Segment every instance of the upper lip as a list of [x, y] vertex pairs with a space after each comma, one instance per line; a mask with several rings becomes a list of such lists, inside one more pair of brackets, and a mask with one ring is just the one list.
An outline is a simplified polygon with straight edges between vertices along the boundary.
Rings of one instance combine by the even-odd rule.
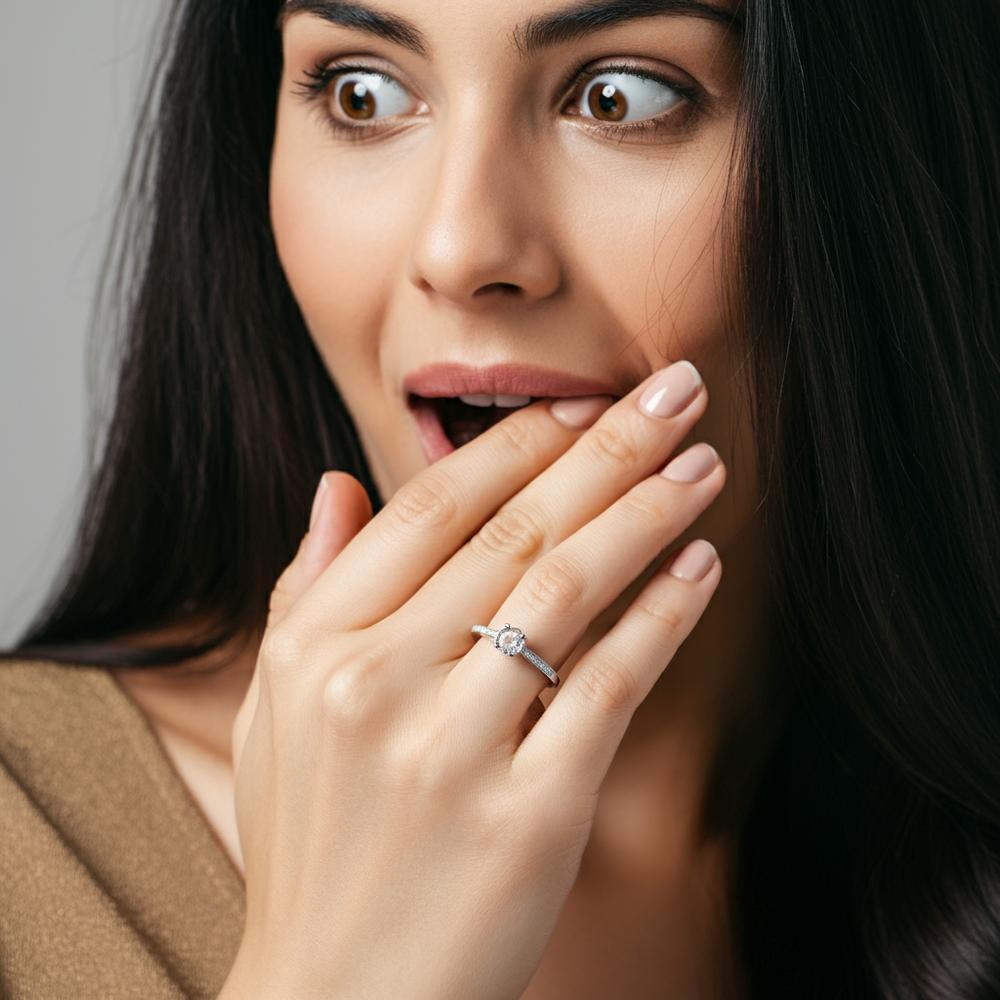
[[625, 394], [619, 388], [604, 381], [559, 370], [526, 363], [501, 363], [483, 367], [457, 362], [446, 362], [427, 365], [407, 375], [403, 384], [406, 392], [425, 397], [448, 397], [473, 394], [518, 395], [537, 397], [560, 397], [607, 394], [618, 397]]

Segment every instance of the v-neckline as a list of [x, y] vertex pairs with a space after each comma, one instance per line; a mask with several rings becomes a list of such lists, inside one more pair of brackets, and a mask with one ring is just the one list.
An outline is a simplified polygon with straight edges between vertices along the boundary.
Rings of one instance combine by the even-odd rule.
[[163, 784], [163, 791], [172, 800], [183, 800], [185, 812], [194, 814], [190, 818], [193, 825], [203, 827], [216, 850], [218, 866], [234, 875], [239, 889], [238, 895], [245, 901], [245, 884], [243, 874], [237, 866], [181, 773], [148, 716], [120, 682], [112, 668], [101, 668], [112, 689], [109, 695], [119, 701], [125, 713], [131, 717], [135, 725], [130, 727], [134, 735], [146, 745], [159, 766], [155, 767], [154, 779]]

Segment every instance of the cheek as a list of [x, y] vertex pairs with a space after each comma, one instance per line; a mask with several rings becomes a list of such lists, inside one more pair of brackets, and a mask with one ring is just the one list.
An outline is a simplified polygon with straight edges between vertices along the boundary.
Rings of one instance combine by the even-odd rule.
[[314, 137], [308, 142], [278, 124], [270, 177], [270, 211], [272, 228], [282, 268], [313, 337], [324, 356], [340, 364], [359, 349], [376, 350], [391, 278], [400, 238], [394, 238], [393, 220], [402, 218], [401, 206], [394, 205], [378, 192], [386, 190], [355, 168], [342, 166], [349, 161], [338, 159]]
[[756, 485], [756, 456], [749, 421], [736, 393], [729, 353], [733, 340], [722, 293], [734, 262], [724, 242], [731, 209], [724, 199], [730, 174], [729, 132], [721, 128], [718, 138], [672, 152], [661, 159], [638, 157], [631, 161], [619, 155], [611, 170], [606, 154], [575, 156], [570, 184], [560, 186], [559, 211], [570, 227], [567, 243], [575, 255], [570, 264], [586, 284], [588, 298], [607, 313], [608, 327], [628, 332], [627, 347], [644, 358], [650, 371], [671, 360], [689, 358], [698, 365], [710, 385], [711, 402], [707, 411], [679, 448], [703, 439], [713, 444], [723, 456], [728, 472], [725, 492], [681, 537], [685, 541], [703, 534], [725, 548], [751, 519], [760, 500]]
[[644, 351], [655, 364], [664, 358], [697, 357], [707, 360], [720, 345], [726, 325], [720, 293], [727, 266], [722, 240], [723, 198], [729, 163], [715, 143], [704, 143], [679, 155], [630, 163], [620, 157], [612, 174], [605, 162], [576, 166], [574, 183], [563, 187], [564, 217], [571, 222], [570, 243], [583, 258], [577, 261], [602, 306], [614, 310], [611, 325], [641, 339]]

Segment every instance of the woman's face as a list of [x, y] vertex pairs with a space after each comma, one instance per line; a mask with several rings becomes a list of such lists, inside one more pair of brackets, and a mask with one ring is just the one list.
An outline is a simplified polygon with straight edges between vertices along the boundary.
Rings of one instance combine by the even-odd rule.
[[288, 0], [282, 25], [284, 63], [271, 174], [271, 218], [281, 262], [314, 341], [353, 416], [381, 495], [385, 499], [428, 463], [403, 380], [431, 363], [530, 363], [597, 380], [621, 395], [667, 362], [687, 357], [701, 370], [710, 391], [709, 409], [689, 440], [708, 440], [720, 451], [730, 471], [724, 493], [682, 538], [707, 535], [722, 551], [753, 508], [753, 458], [745, 420], [733, 416], [721, 291], [727, 262], [721, 236], [740, 65], [737, 28], [727, 27], [721, 0], [702, 14], [621, 15], [633, 3], [609, 0], [606, 15], [577, 13], [562, 0], [381, 0], [371, 9], [349, 4]]

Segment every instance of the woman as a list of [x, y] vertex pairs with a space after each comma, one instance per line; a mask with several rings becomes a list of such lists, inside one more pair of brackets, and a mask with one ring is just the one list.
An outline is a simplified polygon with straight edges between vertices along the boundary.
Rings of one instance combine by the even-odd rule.
[[[179, 3], [136, 147], [117, 275], [128, 296], [116, 403], [64, 583], [9, 655], [4, 671], [4, 805], [18, 821], [4, 870], [3, 967], [12, 994], [510, 997], [988, 997], [1000, 993], [1000, 698], [994, 676], [1000, 616], [996, 427], [1000, 140], [1000, 12], [994, 3], [748, 3], [365, 3]], [[470, 635], [474, 624], [525, 631], [528, 647], [560, 673], [560, 688], [515, 649], [519, 634]]]

